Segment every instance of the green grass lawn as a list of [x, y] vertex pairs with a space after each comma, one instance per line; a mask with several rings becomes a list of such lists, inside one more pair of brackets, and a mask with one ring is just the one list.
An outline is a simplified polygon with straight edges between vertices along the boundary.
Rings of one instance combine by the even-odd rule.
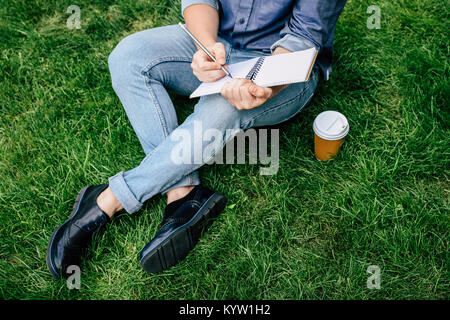
[[[336, 28], [334, 69], [330, 82], [321, 83], [312, 104], [291, 121], [280, 126], [280, 170], [273, 176], [259, 176], [259, 165], [219, 165], [202, 167], [201, 174], [204, 184], [228, 196], [228, 207], [208, 231], [195, 249], [182, 263], [160, 274], [145, 274], [139, 265], [138, 253], [157, 231], [166, 199], [160, 197], [150, 200], [138, 216], [120, 215], [107, 229], [83, 266], [80, 290], [68, 290], [65, 281], [54, 281], [47, 269], [44, 257], [52, 231], [68, 217], [78, 190], [86, 185], [103, 183], [110, 176], [138, 165], [144, 154], [121, 105], [111, 86], [107, 63], [108, 54], [124, 36], [148, 28], [177, 23], [181, 18], [179, 1], [160, 0], [130, 1], [94, 0], [60, 1], [0, 0], [0, 297], [8, 299], [406, 299], [450, 299], [449, 252], [449, 41], [448, 32], [450, 28], [448, 2], [443, 0], [348, 1]], [[342, 151], [334, 161], [322, 163], [314, 158], [312, 122], [316, 115], [325, 110], [338, 110], [348, 117], [351, 129]], [[81, 30], [68, 30], [66, 9], [72, 3], [81, 7]], [[367, 29], [367, 7], [374, 4], [381, 8], [381, 29]], [[370, 264], [381, 268], [381, 290], [369, 290], [366, 286]], [[184, 97], [174, 96], [180, 118], [184, 119], [192, 110], [195, 102]]]

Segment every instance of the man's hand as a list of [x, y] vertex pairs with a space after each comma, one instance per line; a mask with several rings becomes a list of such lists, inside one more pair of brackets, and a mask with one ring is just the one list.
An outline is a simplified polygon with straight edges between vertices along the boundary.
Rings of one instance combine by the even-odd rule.
[[231, 104], [235, 107], [240, 110], [246, 110], [254, 108], [259, 106], [263, 104], [272, 97], [273, 92], [272, 88], [266, 87], [262, 87], [258, 86], [251, 81], [247, 79], [233, 79], [232, 81], [226, 82], [222, 88], [221, 93], [227, 100]]
[[[258, 86], [251, 81], [246, 79], [234, 79], [230, 82], [226, 82], [222, 88], [221, 93], [230, 103], [238, 109], [241, 110], [251, 109], [259, 106], [263, 104], [268, 100], [276, 95], [288, 85], [282, 85], [270, 87], [262, 87]], [[277, 47], [273, 53], [273, 55], [292, 52], [282, 47]]]
[[200, 49], [193, 55], [193, 59], [191, 65], [194, 74], [200, 81], [205, 82], [213, 82], [218, 80], [225, 76], [224, 70], [221, 70], [221, 65], [224, 65], [226, 61], [226, 55], [224, 46], [221, 42], [217, 42], [211, 46], [207, 47], [208, 51], [214, 56], [217, 62], [212, 61], [204, 51]]

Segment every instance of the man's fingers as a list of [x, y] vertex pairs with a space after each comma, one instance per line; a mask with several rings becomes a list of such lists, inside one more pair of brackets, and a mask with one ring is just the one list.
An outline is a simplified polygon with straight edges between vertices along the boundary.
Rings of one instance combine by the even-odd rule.
[[238, 104], [239, 104], [241, 99], [239, 91], [240, 89], [241, 83], [241, 79], [233, 79], [235, 80], [225, 82], [223, 86], [222, 85], [221, 93], [231, 104], [238, 108]]
[[199, 67], [202, 71], [217, 70], [221, 70], [221, 66], [219, 63], [208, 61], [200, 61], [199, 63]]
[[252, 83], [244, 83], [244, 84], [240, 86], [241, 95], [244, 99], [248, 99], [248, 100], [256, 98], [250, 93], [249, 88], [251, 84]]
[[223, 44], [218, 42], [211, 47], [207, 47], [216, 60], [216, 62], [212, 61], [212, 60], [204, 51], [199, 49], [194, 55], [192, 60], [191, 67], [195, 76], [201, 81], [206, 82], [210, 82], [218, 80], [225, 76], [225, 72], [221, 68], [223, 65], [227, 69], [226, 62], [226, 55], [225, 48]]
[[235, 80], [231, 81], [231, 91], [232, 97], [234, 101], [240, 103], [242, 102], [242, 98], [240, 92], [240, 88], [243, 84], [242, 80], [240, 79], [233, 79]]
[[228, 99], [229, 97], [230, 99], [230, 92], [231, 86], [231, 82], [225, 82], [225, 83], [222, 87], [221, 92], [222, 96], [223, 96]]
[[229, 102], [239, 110], [250, 109], [261, 105], [267, 101], [272, 95], [272, 89], [267, 87], [261, 87], [256, 85], [248, 79], [234, 79], [225, 83], [222, 88], [221, 93]]
[[272, 93], [272, 89], [268, 87], [262, 87], [258, 86], [253, 83], [249, 86], [248, 90], [254, 97], [261, 98], [268, 98], [270, 97]]
[[207, 54], [200, 50], [194, 54], [192, 62], [192, 67], [203, 71], [212, 70], [216, 70], [220, 69], [221, 65], [220, 63], [212, 61]]
[[261, 87], [258, 86], [252, 83], [248, 88], [249, 91], [253, 96], [258, 97], [262, 97], [264, 94], [264, 92]]
[[212, 53], [216, 60], [220, 65], [224, 65], [226, 62], [226, 57], [225, 48], [223, 44], [219, 42], [217, 42], [211, 49], [211, 53]]
[[219, 70], [209, 71], [205, 72], [204, 74], [207, 79], [208, 79], [207, 82], [211, 82], [216, 81], [224, 77], [225, 75], [225, 74], [220, 68]]

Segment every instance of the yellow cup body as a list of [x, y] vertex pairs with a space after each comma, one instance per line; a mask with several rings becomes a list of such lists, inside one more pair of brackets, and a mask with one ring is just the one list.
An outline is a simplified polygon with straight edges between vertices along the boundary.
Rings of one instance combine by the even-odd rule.
[[315, 140], [314, 138], [315, 144], [315, 154], [317, 159], [322, 161], [331, 159], [332, 158], [337, 155], [338, 152], [340, 147], [344, 140], [344, 138], [337, 140], [327, 140], [320, 137], [316, 134], [314, 132]]

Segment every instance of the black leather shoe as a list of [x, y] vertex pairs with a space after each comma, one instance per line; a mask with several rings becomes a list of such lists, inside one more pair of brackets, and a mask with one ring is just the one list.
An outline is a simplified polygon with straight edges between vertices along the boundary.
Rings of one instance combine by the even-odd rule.
[[210, 223], [212, 218], [217, 217], [225, 207], [227, 201], [225, 196], [219, 193], [216, 193], [205, 187], [197, 186], [186, 196], [171, 203], [166, 207], [160, 227], [155, 237], [144, 247], [140, 253], [140, 262], [143, 269], [148, 272], [160, 272], [176, 264], [186, 257], [200, 239], [202, 231], [206, 229]]
[[55, 230], [50, 240], [46, 256], [47, 264], [49, 270], [55, 278], [68, 277], [67, 269], [71, 264], [80, 267], [82, 253], [90, 244], [93, 238], [100, 228], [110, 221], [110, 217], [98, 207], [96, 200], [99, 194], [108, 187], [107, 183], [102, 185], [85, 187], [79, 193], [70, 216], [60, 227]]

